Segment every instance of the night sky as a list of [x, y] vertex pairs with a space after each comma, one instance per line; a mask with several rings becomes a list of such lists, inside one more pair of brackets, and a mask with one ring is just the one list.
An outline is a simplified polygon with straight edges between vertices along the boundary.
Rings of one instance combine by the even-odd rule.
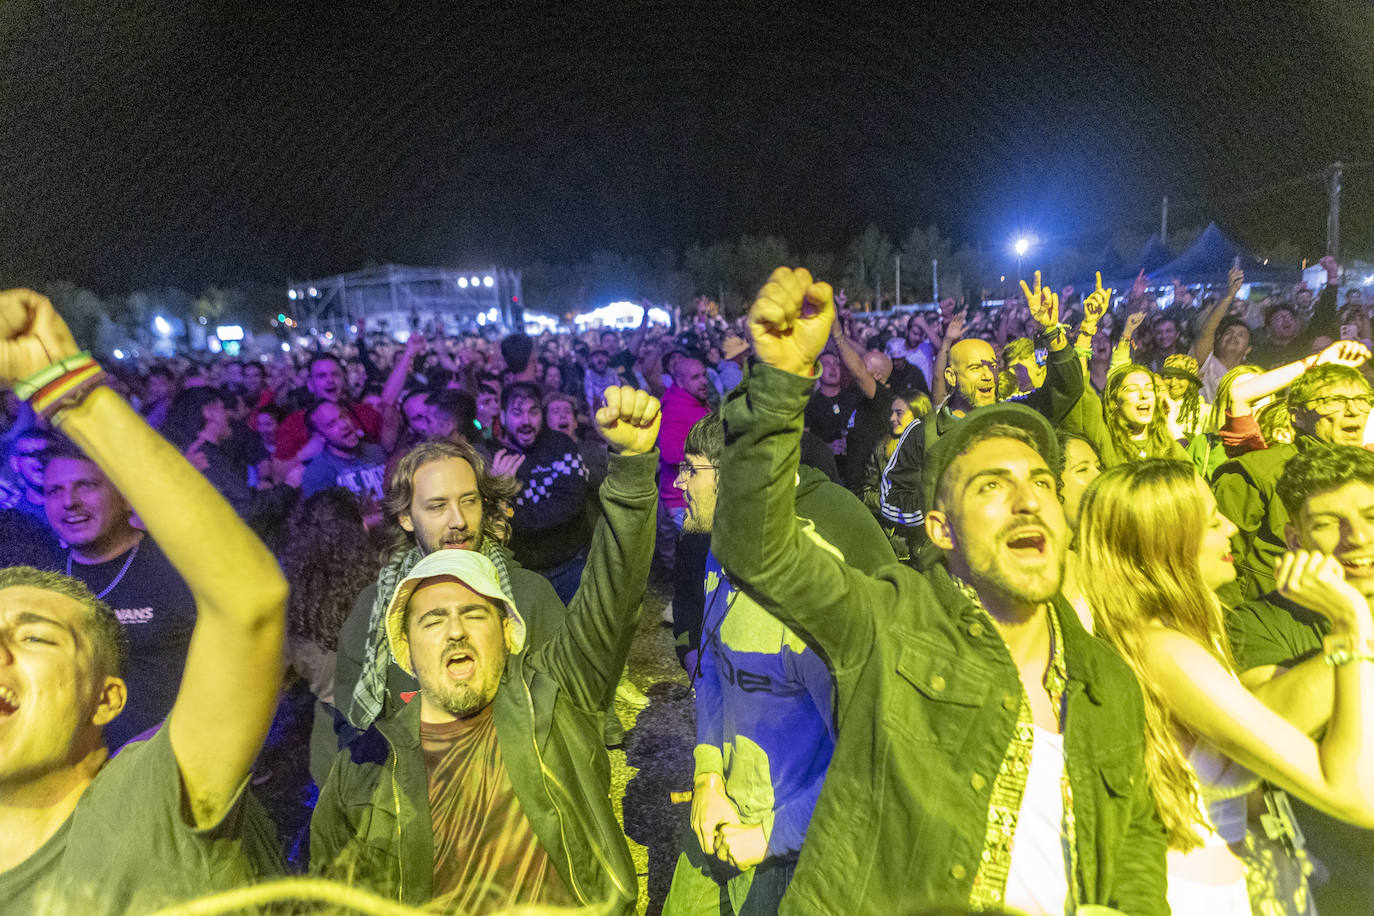
[[[1157, 226], [1160, 194], [1171, 195], [1171, 226], [1218, 222], [1251, 245], [1287, 240], [1320, 255], [1327, 206], [1319, 175], [1332, 160], [1374, 161], [1374, 8], [1368, 2], [919, 4], [652, 2], [524, 5], [510, 0], [399, 4], [5, 0], [0, 6], [0, 283], [70, 280], [108, 294], [172, 283], [189, 289], [247, 280], [273, 283], [355, 269], [369, 261], [448, 265], [574, 260], [600, 248], [641, 254], [755, 233], [783, 234], [799, 249], [839, 247], [871, 221], [898, 238], [911, 226], [935, 223], [956, 241], [1001, 246], [1020, 228], [1085, 247], [1115, 226]], [[1374, 165], [1346, 171], [1343, 234], [1347, 253], [1374, 255]]]

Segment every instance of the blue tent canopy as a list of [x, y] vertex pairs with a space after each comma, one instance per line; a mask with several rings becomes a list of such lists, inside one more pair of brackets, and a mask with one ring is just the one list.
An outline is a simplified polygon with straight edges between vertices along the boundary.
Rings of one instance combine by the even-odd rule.
[[1296, 268], [1265, 264], [1231, 239], [1214, 222], [1209, 224], [1194, 244], [1176, 258], [1152, 270], [1147, 269], [1147, 277], [1155, 284], [1169, 283], [1175, 276], [1188, 284], [1225, 284], [1233, 261], [1238, 257], [1247, 282], [1296, 282], [1300, 274]]
[[1164, 242], [1158, 234], [1154, 234], [1147, 240], [1137, 258], [1126, 267], [1123, 274], [1131, 283], [1143, 269], [1148, 275], [1170, 261], [1172, 256]]

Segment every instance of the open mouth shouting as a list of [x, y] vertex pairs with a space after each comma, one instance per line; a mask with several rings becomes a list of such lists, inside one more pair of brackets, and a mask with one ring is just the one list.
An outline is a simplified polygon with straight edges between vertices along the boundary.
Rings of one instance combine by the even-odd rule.
[[18, 694], [10, 687], [0, 685], [0, 723], [17, 712], [20, 706]]
[[458, 681], [465, 681], [471, 679], [476, 670], [476, 657], [469, 648], [457, 648], [445, 654], [444, 659], [445, 671], [450, 679]]
[[1047, 533], [1041, 528], [1037, 526], [1029, 526], [1016, 529], [1007, 535], [1004, 540], [1004, 544], [1013, 556], [1028, 559], [1037, 559], [1047, 555], [1049, 547], [1049, 539]]

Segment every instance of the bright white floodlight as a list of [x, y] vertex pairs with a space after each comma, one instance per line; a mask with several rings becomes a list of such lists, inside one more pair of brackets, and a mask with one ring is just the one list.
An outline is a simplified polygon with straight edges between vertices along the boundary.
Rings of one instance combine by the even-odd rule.
[[1014, 244], [1014, 250], [1018, 257], [1023, 257], [1027, 252], [1031, 243], [1028, 238], [1023, 237], [1017, 239]]

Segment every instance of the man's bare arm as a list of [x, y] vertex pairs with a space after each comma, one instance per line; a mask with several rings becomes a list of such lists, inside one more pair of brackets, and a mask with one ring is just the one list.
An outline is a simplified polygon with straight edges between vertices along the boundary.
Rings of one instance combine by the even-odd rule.
[[[179, 764], [191, 811], [198, 826], [217, 822], [242, 785], [266, 735], [276, 705], [281, 680], [286, 583], [272, 555], [211, 484], [109, 387], [98, 387], [79, 404], [57, 415], [60, 428], [98, 465], [129, 502], [196, 598], [198, 616], [178, 697], [169, 718], [170, 739]], [[76, 352], [76, 344], [46, 298], [25, 289], [0, 293], [0, 378], [12, 383]]]
[[1200, 366], [1214, 350], [1215, 336], [1217, 328], [1228, 312], [1244, 282], [1244, 275], [1239, 267], [1237, 258], [1228, 274], [1228, 289], [1226, 295], [1212, 306], [1211, 310], [1204, 317], [1193, 345], [1192, 354]]
[[852, 375], [866, 398], [871, 399], [875, 396], [877, 383], [865, 364], [863, 358], [843, 330], [841, 321], [836, 321], [832, 326], [832, 338], [841, 360]]

